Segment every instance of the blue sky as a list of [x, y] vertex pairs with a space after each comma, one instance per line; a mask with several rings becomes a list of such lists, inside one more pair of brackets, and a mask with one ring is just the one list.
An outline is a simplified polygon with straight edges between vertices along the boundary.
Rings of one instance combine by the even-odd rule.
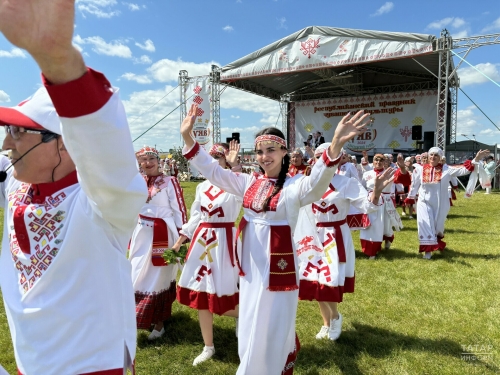
[[[80, 48], [88, 65], [105, 73], [114, 86], [118, 86], [128, 114], [133, 139], [179, 105], [179, 88], [175, 89], [179, 70], [184, 69], [192, 76], [209, 74], [211, 64], [223, 66], [294, 32], [311, 25], [373, 30], [425, 33], [437, 36], [445, 26], [455, 38], [500, 32], [500, 10], [498, 0], [470, 1], [357, 1], [311, 0], [305, 1], [281, 0], [157, 0], [153, 1], [77, 0], [74, 44]], [[252, 147], [253, 135], [261, 128], [275, 124], [279, 114], [279, 103], [229, 88], [221, 96], [221, 134], [223, 139], [240, 130], [243, 147]], [[0, 35], [0, 106], [13, 106], [32, 94], [40, 84], [39, 71], [34, 62], [22, 51], [14, 48]], [[464, 64], [459, 71], [462, 88], [500, 128], [500, 88]], [[500, 133], [464, 95], [460, 93], [457, 140], [464, 140], [463, 134], [489, 144], [500, 143]], [[146, 143], [164, 150], [181, 144], [178, 131], [180, 115], [178, 109], [146, 135], [135, 143], [136, 150]], [[500, 83], [500, 45], [479, 47], [470, 53], [466, 60]]]

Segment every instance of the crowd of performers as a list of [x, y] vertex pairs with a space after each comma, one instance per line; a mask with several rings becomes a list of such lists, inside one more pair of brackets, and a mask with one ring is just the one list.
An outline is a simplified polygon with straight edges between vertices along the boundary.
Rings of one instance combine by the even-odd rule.
[[[170, 317], [174, 300], [197, 311], [204, 347], [193, 362], [194, 366], [211, 358], [215, 352], [213, 337], [213, 314], [235, 318], [240, 364], [237, 374], [292, 374], [300, 344], [295, 332], [295, 319], [298, 300], [317, 301], [323, 323], [315, 338], [335, 340], [341, 335], [343, 316], [337, 309], [345, 293], [353, 293], [355, 285], [355, 252], [351, 231], [360, 229], [361, 251], [374, 260], [382, 248], [389, 249], [394, 239], [394, 232], [404, 227], [396, 208], [396, 199], [411, 218], [416, 212], [420, 249], [429, 260], [433, 251], [444, 249], [444, 222], [450, 206], [449, 187], [454, 178], [470, 173], [488, 151], [479, 151], [475, 159], [458, 168], [446, 166], [441, 149], [435, 147], [413, 159], [399, 156], [394, 164], [391, 155], [376, 154], [370, 164], [366, 153], [359, 164], [341, 148], [348, 134], [363, 131], [367, 116], [361, 113], [343, 118], [331, 143], [324, 143], [314, 148], [306, 147], [307, 157], [299, 148], [288, 154], [283, 134], [275, 128], [264, 129], [255, 137], [255, 150], [260, 172], [244, 174], [238, 164], [239, 145], [235, 142], [216, 144], [207, 152], [192, 139], [191, 132], [197, 106], [192, 106], [180, 132], [185, 140], [184, 155], [207, 179], [198, 185], [188, 221], [181, 189], [175, 177], [166, 175], [162, 170], [158, 153], [154, 148], [145, 146], [136, 155], [149, 192], [130, 243], [130, 257], [136, 301], [137, 326], [141, 329], [153, 328], [148, 338], [153, 341], [166, 333], [162, 322]], [[189, 249], [179, 280], [176, 286], [177, 264], [167, 264], [160, 256], [167, 247], [177, 252], [181, 245], [188, 242]], [[244, 215], [237, 229], [235, 223], [243, 206]]]

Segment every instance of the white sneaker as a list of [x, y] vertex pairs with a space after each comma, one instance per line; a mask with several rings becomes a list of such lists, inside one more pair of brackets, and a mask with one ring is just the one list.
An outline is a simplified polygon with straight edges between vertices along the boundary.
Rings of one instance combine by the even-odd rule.
[[385, 241], [385, 246], [384, 244], [385, 249], [390, 249], [392, 243], [389, 241]]
[[406, 212], [404, 211], [402, 211], [402, 216], [406, 216]]
[[410, 215], [409, 214], [408, 219], [413, 219], [413, 217], [414, 216]]
[[153, 340], [157, 340], [155, 339], [162, 337], [165, 332], [164, 328], [162, 328], [161, 331], [157, 331], [156, 329], [153, 330], [148, 337], [148, 340], [152, 341]]
[[423, 256], [424, 259], [430, 260], [432, 256], [432, 252], [425, 252]]
[[341, 334], [342, 330], [342, 323], [343, 319], [342, 315], [338, 312], [338, 318], [330, 321], [330, 328], [328, 334], [328, 338], [333, 341], [338, 339]]
[[369, 260], [375, 260], [376, 258], [376, 256], [371, 256], [370, 255]]
[[206, 361], [212, 357], [215, 353], [215, 349], [214, 346], [210, 347], [205, 346], [202, 352], [199, 356], [197, 356], [193, 362], [193, 366], [196, 366], [201, 363]]
[[316, 336], [316, 339], [320, 339], [327, 338], [328, 336], [330, 327], [324, 326], [322, 326], [320, 331], [319, 332]]

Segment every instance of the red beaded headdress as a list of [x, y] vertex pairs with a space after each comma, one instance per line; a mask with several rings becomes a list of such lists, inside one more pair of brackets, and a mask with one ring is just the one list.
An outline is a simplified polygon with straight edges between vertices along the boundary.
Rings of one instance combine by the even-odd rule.
[[159, 154], [158, 151], [154, 148], [149, 146], [145, 146], [139, 150], [136, 154], [137, 157], [147, 155], [153, 155], [159, 158]]
[[265, 134], [265, 135], [258, 136], [255, 140], [255, 146], [260, 143], [269, 144], [273, 143], [277, 143], [281, 146], [285, 148], [286, 148], [286, 141], [282, 138], [278, 136], [269, 134]]
[[221, 145], [219, 144], [215, 144], [210, 148], [209, 153], [212, 157], [218, 156], [219, 157], [225, 158], [225, 153], [226, 149]]

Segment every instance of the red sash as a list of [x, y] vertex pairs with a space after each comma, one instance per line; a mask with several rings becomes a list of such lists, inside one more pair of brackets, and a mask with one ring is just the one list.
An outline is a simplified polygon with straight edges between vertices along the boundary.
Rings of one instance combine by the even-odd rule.
[[[269, 256], [270, 266], [269, 285], [267, 289], [271, 291], [289, 291], [298, 289], [295, 266], [295, 262], [292, 239], [291, 229], [289, 225], [270, 225], [270, 254]], [[237, 238], [248, 223], [244, 216], [240, 222], [237, 232]], [[240, 264], [236, 250], [236, 259], [240, 272], [240, 276], [245, 276]]]
[[[339, 259], [339, 263], [346, 263], [346, 255], [343, 237], [341, 229], [341, 226], [347, 223], [346, 219], [338, 221], [330, 222], [318, 222], [315, 226], [320, 227], [329, 228], [331, 227], [335, 228], [334, 237], [336, 241], [337, 251]], [[327, 240], [322, 246], [326, 246], [332, 240]]]
[[168, 231], [166, 223], [163, 219], [147, 217], [148, 216], [138, 215], [143, 220], [153, 222], [153, 229], [152, 252], [152, 258], [151, 258], [153, 266], [167, 266], [168, 264], [162, 257], [163, 253], [168, 249]]

